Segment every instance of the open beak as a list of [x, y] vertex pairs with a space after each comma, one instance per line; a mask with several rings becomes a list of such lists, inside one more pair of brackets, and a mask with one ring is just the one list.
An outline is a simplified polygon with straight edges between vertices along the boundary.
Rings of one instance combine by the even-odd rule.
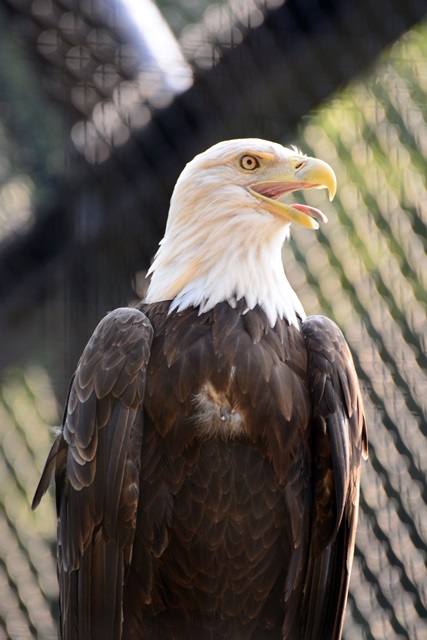
[[300, 204], [288, 204], [279, 200], [286, 194], [298, 190], [315, 188], [319, 189], [324, 188], [328, 189], [330, 201], [336, 193], [336, 176], [331, 167], [324, 161], [309, 157], [301, 157], [295, 164], [293, 172], [289, 174], [280, 174], [268, 180], [250, 185], [249, 190], [252, 195], [263, 202], [266, 209], [271, 213], [289, 222], [296, 222], [306, 228], [319, 229], [319, 222], [327, 222], [327, 217], [319, 210], [311, 206]]

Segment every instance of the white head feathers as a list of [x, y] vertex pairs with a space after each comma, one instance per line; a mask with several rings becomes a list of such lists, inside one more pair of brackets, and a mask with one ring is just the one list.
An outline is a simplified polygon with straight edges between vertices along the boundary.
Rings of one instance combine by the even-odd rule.
[[[273, 327], [278, 317], [285, 317], [290, 324], [298, 326], [297, 315], [304, 316], [301, 304], [286, 279], [281, 258], [281, 248], [289, 232], [290, 219], [286, 219], [286, 212], [291, 209], [277, 203], [277, 192], [274, 196], [266, 192], [266, 185], [278, 185], [277, 178], [291, 187], [282, 189], [282, 193], [299, 188], [296, 184], [310, 185], [306, 182], [296, 182], [295, 175], [310, 160], [295, 150], [285, 148], [278, 144], [257, 139], [223, 141], [194, 158], [181, 173], [173, 192], [165, 234], [149, 272], [152, 276], [146, 299], [148, 303], [171, 299], [171, 308], [180, 310], [192, 306], [203, 312], [213, 308], [218, 302], [227, 301], [231, 304], [244, 297], [249, 308], [259, 305], [264, 309]], [[309, 217], [294, 210], [290, 216]], [[262, 185], [258, 193], [250, 188]], [[312, 186], [325, 186], [314, 182]]]

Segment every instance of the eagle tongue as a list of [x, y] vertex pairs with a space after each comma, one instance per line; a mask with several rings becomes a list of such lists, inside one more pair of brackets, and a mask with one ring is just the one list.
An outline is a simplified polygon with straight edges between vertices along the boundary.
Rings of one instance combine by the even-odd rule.
[[324, 213], [318, 209], [307, 205], [299, 204], [291, 204], [292, 208], [296, 209], [311, 217], [316, 219], [322, 222], [327, 223], [328, 219]]
[[292, 182], [262, 182], [251, 185], [251, 188], [259, 194], [270, 199], [278, 199], [282, 196], [290, 192], [310, 187], [313, 186], [309, 183], [298, 181], [294, 181]]

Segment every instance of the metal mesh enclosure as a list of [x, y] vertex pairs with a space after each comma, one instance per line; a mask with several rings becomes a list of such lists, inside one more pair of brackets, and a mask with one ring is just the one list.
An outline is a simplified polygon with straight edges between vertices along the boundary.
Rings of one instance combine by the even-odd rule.
[[[332, 165], [339, 181], [335, 202], [325, 206], [324, 193], [309, 191], [306, 203], [322, 207], [330, 221], [317, 232], [297, 228], [282, 252], [286, 271], [308, 314], [322, 313], [336, 320], [349, 342], [364, 389], [370, 440], [370, 458], [363, 468], [360, 522], [344, 635], [345, 640], [427, 639], [427, 322], [427, 206], [425, 170], [427, 159], [427, 23], [412, 24], [427, 12], [423, 2], [336, 2], [233, 2], [193, 6], [191, 2], [159, 3], [181, 49], [181, 86], [168, 86], [162, 68], [150, 66], [130, 19], [113, 1], [85, 1], [77, 10], [72, 1], [9, 1], [0, 14], [0, 28], [17, 35], [9, 56], [21, 55], [40, 82], [39, 90], [51, 109], [43, 119], [44, 106], [38, 107], [38, 128], [51, 134], [48, 145], [37, 147], [37, 162], [24, 157], [6, 168], [0, 162], [0, 325], [2, 333], [0, 408], [0, 639], [50, 638], [56, 635], [55, 517], [52, 494], [33, 515], [28, 508], [51, 440], [50, 427], [58, 422], [67, 382], [85, 341], [104, 312], [132, 300], [131, 275], [143, 274], [163, 232], [171, 189], [185, 162], [209, 144], [228, 137], [259, 136], [294, 145]], [[3, 84], [0, 100], [0, 152], [10, 160], [25, 138], [24, 119], [3, 106], [20, 98], [38, 100], [33, 85], [26, 96], [23, 85]], [[9, 221], [22, 201], [30, 212], [18, 230]], [[1, 190], [23, 174], [26, 200], [11, 198], [22, 191]], [[56, 113], [54, 130], [48, 128], [50, 113]]]
[[291, 263], [288, 270], [308, 310], [322, 309], [340, 324], [353, 350], [359, 373], [365, 385], [370, 441], [370, 459], [362, 476], [362, 509], [357, 540], [357, 549], [345, 638], [427, 638], [426, 607], [427, 573], [425, 563], [427, 514], [426, 503], [427, 424], [426, 419], [427, 376], [425, 343], [426, 339], [426, 225], [427, 217], [422, 146], [427, 130], [420, 107], [423, 103], [419, 91], [423, 81], [426, 40], [422, 29], [405, 37], [387, 53], [372, 73], [343, 92], [301, 129], [301, 144], [307, 145], [311, 153], [326, 158], [337, 170], [339, 194], [331, 209], [330, 223], [314, 235], [297, 232], [293, 246], [297, 264]]

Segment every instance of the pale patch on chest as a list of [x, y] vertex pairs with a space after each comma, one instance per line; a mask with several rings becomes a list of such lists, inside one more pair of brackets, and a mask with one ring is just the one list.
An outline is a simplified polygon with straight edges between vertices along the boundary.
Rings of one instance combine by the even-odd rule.
[[198, 435], [202, 437], [220, 438], [226, 440], [237, 438], [245, 434], [243, 418], [239, 410], [226, 393], [218, 391], [210, 382], [206, 382], [193, 400], [194, 408], [194, 415], [195, 423]]

